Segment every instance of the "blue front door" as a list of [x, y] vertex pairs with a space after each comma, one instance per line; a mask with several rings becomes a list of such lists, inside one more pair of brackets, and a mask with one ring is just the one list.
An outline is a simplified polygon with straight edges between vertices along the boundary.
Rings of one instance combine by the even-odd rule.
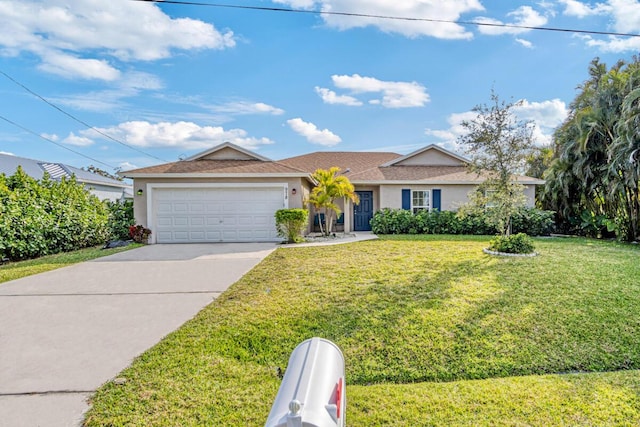
[[360, 204], [354, 206], [354, 231], [370, 231], [371, 227], [370, 222], [373, 216], [373, 191], [355, 191], [360, 200]]

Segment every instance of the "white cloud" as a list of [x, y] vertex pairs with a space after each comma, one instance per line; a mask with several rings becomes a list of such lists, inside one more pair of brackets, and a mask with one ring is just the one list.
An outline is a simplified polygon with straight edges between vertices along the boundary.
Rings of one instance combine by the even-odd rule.
[[0, 151], [0, 154], [4, 155], [15, 156], [15, 154], [10, 152]]
[[368, 101], [372, 104], [380, 104], [388, 108], [398, 108], [421, 107], [425, 105], [430, 100], [425, 87], [415, 82], [404, 82], [382, 81], [372, 77], [364, 77], [357, 74], [349, 75], [333, 75], [332, 80], [335, 86], [341, 89], [349, 90], [352, 94], [371, 93], [380, 93], [383, 99]]
[[[575, 0], [558, 0], [566, 6], [564, 13], [567, 15], [582, 18], [594, 15], [602, 15], [609, 16], [613, 30], [620, 33], [640, 33], [640, 1], [636, 0], [609, 0], [605, 3], [588, 4]], [[589, 47], [595, 47], [603, 52], [610, 53], [636, 52], [640, 49], [640, 38], [636, 37], [623, 37], [611, 36], [604, 38], [596, 38], [593, 36], [586, 35], [581, 36]]]
[[525, 47], [531, 49], [533, 48], [533, 43], [525, 39], [520, 38], [516, 38], [515, 41]]
[[76, 0], [71, 3], [65, 0], [6, 0], [0, 2], [0, 51], [4, 55], [14, 56], [24, 52], [34, 54], [41, 59], [40, 69], [69, 78], [95, 79], [113, 81], [119, 77], [120, 71], [105, 59], [96, 59], [95, 56], [108, 56], [116, 60], [127, 61], [137, 60], [148, 61], [171, 57], [171, 50], [222, 49], [235, 46], [232, 31], [220, 32], [211, 24], [188, 18], [171, 18], [157, 6], [150, 3], [127, 1]]
[[65, 97], [51, 98], [52, 102], [72, 107], [79, 110], [103, 112], [118, 109], [122, 110], [124, 108], [123, 99], [137, 96], [142, 90], [156, 90], [163, 89], [164, 85], [162, 81], [154, 75], [147, 73], [134, 71], [123, 73], [120, 79], [112, 84], [113, 88], [100, 91], [94, 91], [82, 94], [70, 95]]
[[72, 132], [70, 132], [68, 136], [61, 141], [62, 142], [66, 144], [83, 147], [92, 145], [94, 142], [93, 140], [85, 136], [82, 136], [76, 135]]
[[293, 8], [298, 9], [304, 9], [306, 10], [311, 9], [316, 5], [316, 1], [314, 0], [273, 0], [275, 4], [276, 3], [282, 4], [286, 4]]
[[295, 118], [287, 121], [288, 124], [292, 130], [306, 138], [309, 142], [325, 146], [332, 146], [336, 145], [342, 141], [340, 137], [327, 129], [319, 130], [315, 124], [303, 121], [301, 118]]
[[568, 16], [572, 16], [582, 18], [589, 16], [602, 14], [610, 11], [610, 7], [608, 5], [601, 3], [597, 3], [593, 6], [584, 3], [580, 1], [574, 0], [558, 0], [560, 4], [564, 4], [565, 8], [563, 13]]
[[[534, 126], [533, 131], [533, 135], [538, 145], [547, 145], [551, 143], [553, 131], [567, 118], [568, 111], [565, 103], [558, 99], [553, 99], [540, 102], [530, 102], [527, 100], [522, 100], [520, 106], [514, 107], [513, 111], [518, 119], [526, 121], [531, 121]], [[462, 149], [457, 144], [457, 138], [467, 133], [466, 129], [462, 126], [462, 122], [476, 119], [478, 116], [476, 112], [470, 111], [467, 112], [451, 114], [447, 120], [450, 128], [442, 130], [426, 129], [424, 133], [439, 140], [442, 145], [454, 151]]]
[[126, 171], [136, 169], [138, 168], [138, 166], [129, 162], [121, 162], [119, 165], [119, 170], [124, 171]]
[[[427, 0], [405, 0], [399, 1], [377, 0], [305, 0], [275, 0], [279, 3], [286, 4], [294, 8], [308, 9], [315, 5], [319, 6], [320, 10], [328, 12], [341, 12], [373, 15], [431, 19], [435, 21], [458, 21], [463, 14], [485, 10], [479, 0], [463, 0], [449, 1]], [[353, 16], [320, 15], [327, 26], [341, 30], [371, 26], [388, 33], [396, 33], [412, 38], [423, 36], [429, 36], [441, 39], [471, 39], [474, 35], [461, 25], [445, 22], [434, 22], [384, 19]]]
[[324, 103], [329, 104], [338, 104], [352, 106], [360, 106], [364, 104], [356, 98], [351, 96], [345, 95], [337, 95], [334, 91], [316, 86], [315, 90], [322, 99]]
[[614, 18], [614, 27], [617, 32], [633, 32], [637, 33], [640, 32], [640, 1], [636, 0], [609, 0], [609, 4]]
[[640, 50], [640, 38], [637, 37], [631, 38], [609, 37], [608, 39], [595, 39], [591, 37], [584, 37], [588, 46], [599, 48], [602, 52], [609, 53], [619, 53]]
[[514, 111], [521, 120], [532, 120], [541, 127], [548, 130], [553, 129], [560, 125], [566, 118], [568, 115], [568, 110], [565, 103], [559, 99], [555, 99], [538, 102], [530, 102], [527, 100], [522, 100], [521, 105], [514, 108]]
[[[507, 14], [507, 16], [513, 18], [512, 22], [506, 24], [507, 25], [513, 25], [529, 27], [539, 27], [545, 25], [548, 21], [546, 17], [542, 15], [529, 6], [522, 6], [517, 9]], [[479, 32], [488, 35], [519, 34], [531, 31], [530, 29], [523, 28], [505, 27], [500, 25], [505, 25], [502, 21], [486, 17], [479, 17], [473, 20], [478, 23], [491, 24], [493, 25], [491, 26], [482, 25], [478, 27]]]
[[216, 112], [236, 115], [259, 114], [281, 115], [284, 114], [284, 110], [261, 102], [238, 101], [232, 102], [226, 104], [210, 106], [209, 109]]
[[[261, 146], [274, 143], [270, 139], [250, 137], [244, 129], [225, 129], [218, 126], [200, 126], [192, 122], [179, 121], [175, 122], [164, 122], [152, 123], [145, 121], [129, 121], [110, 128], [98, 128], [99, 131], [137, 147], [148, 148], [169, 148], [202, 149], [210, 147], [226, 142], [230, 142], [248, 149], [255, 149]], [[102, 136], [91, 130], [81, 131], [86, 138], [101, 138]]]
[[54, 134], [41, 133], [40, 136], [42, 136], [44, 138], [54, 141], [58, 141], [59, 139], [58, 135]]

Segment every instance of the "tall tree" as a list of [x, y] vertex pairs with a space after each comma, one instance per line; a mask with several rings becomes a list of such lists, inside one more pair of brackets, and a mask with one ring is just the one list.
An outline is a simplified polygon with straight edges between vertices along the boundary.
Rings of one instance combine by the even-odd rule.
[[458, 143], [464, 146], [466, 154], [471, 158], [470, 170], [487, 178], [471, 196], [471, 209], [486, 209], [486, 219], [499, 230], [502, 235], [507, 236], [511, 233], [511, 219], [518, 209], [525, 204], [524, 187], [514, 180], [514, 174], [522, 173], [534, 146], [532, 122], [518, 120], [513, 111], [521, 102], [509, 103], [501, 101], [496, 93], [492, 91], [490, 105], [483, 104], [476, 106], [473, 110], [477, 115], [475, 119], [463, 121], [461, 126], [468, 132], [458, 138]]
[[328, 170], [322, 169], [317, 169], [311, 176], [316, 185], [312, 190], [307, 202], [312, 204], [318, 211], [323, 211], [325, 218], [325, 228], [320, 220], [320, 229], [323, 234], [330, 234], [333, 221], [333, 214], [340, 215], [341, 211], [339, 205], [335, 202], [340, 198], [349, 199], [357, 205], [359, 200], [353, 185], [347, 177], [340, 174], [341, 170], [339, 167], [332, 167]]
[[637, 239], [639, 234], [638, 228], [640, 209], [638, 190], [638, 175], [637, 151], [640, 146], [640, 133], [637, 128], [640, 123], [640, 63], [637, 57], [630, 63], [619, 61], [609, 69], [596, 58], [590, 63], [588, 80], [579, 86], [580, 92], [572, 103], [569, 116], [556, 132], [554, 139], [554, 160], [546, 175], [545, 198], [558, 212], [560, 221], [566, 224], [578, 224], [585, 233], [600, 234], [607, 229], [616, 233], [619, 238], [629, 240]]

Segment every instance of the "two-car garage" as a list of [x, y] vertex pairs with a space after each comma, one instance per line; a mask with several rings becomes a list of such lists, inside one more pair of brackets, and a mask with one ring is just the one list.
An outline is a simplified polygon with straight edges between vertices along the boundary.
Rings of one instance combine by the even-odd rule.
[[147, 206], [148, 220], [155, 236], [154, 241], [158, 243], [236, 242], [278, 241], [274, 215], [277, 210], [288, 207], [287, 184], [217, 185], [185, 186], [160, 185], [148, 187], [151, 206]]

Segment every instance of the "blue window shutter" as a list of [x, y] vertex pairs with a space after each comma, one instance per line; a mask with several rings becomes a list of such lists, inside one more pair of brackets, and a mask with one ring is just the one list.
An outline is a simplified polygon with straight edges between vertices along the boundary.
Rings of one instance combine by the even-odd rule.
[[410, 210], [411, 206], [411, 190], [409, 189], [402, 189], [402, 209], [406, 210]]
[[433, 189], [432, 192], [432, 209], [436, 209], [441, 212], [441, 190], [439, 189]]

